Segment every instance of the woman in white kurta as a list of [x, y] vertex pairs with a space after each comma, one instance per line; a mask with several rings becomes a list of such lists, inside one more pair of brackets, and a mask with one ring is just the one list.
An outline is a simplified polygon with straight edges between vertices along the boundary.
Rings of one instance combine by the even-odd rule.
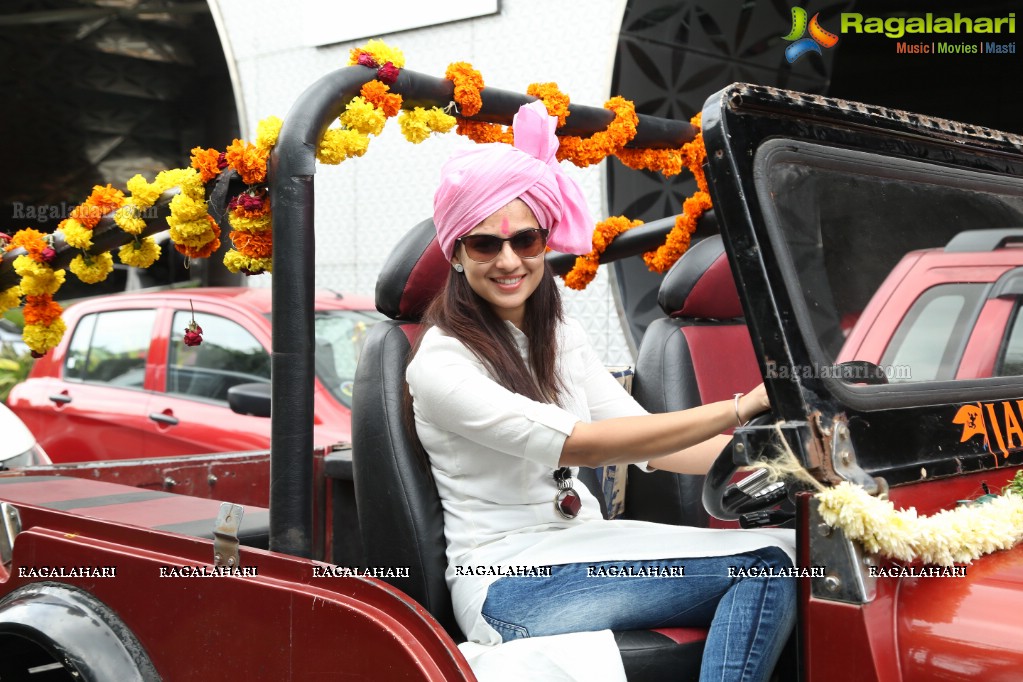
[[717, 434], [769, 406], [762, 385], [735, 400], [662, 415], [648, 415], [605, 370], [577, 323], [563, 319], [559, 292], [542, 256], [546, 246], [569, 253], [588, 253], [593, 222], [577, 185], [563, 174], [555, 158], [554, 120], [538, 101], [521, 109], [514, 122], [515, 146], [490, 143], [455, 155], [445, 165], [434, 203], [438, 242], [453, 266], [447, 286], [426, 315], [430, 327], [422, 337], [407, 372], [417, 433], [430, 461], [444, 509], [448, 564], [447, 574], [457, 621], [470, 640], [486, 644], [585, 630], [710, 626], [701, 673], [702, 679], [767, 680], [794, 623], [795, 589], [792, 580], [749, 576], [791, 566], [791, 558], [771, 533], [711, 530], [602, 519], [597, 502], [584, 486], [572, 484], [578, 467], [648, 462], [651, 468], [702, 474], [727, 439]]

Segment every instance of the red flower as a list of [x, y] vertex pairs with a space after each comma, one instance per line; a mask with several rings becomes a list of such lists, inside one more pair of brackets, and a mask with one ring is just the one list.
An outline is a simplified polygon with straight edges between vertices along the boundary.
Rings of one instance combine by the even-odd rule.
[[190, 307], [192, 310], [192, 319], [186, 327], [183, 341], [186, 346], [192, 347], [200, 345], [203, 341], [202, 337], [203, 331], [201, 327], [196, 323], [194, 316], [194, 308], [190, 300]]
[[388, 61], [378, 69], [377, 78], [384, 83], [388, 85], [394, 84], [398, 77], [400, 70], [394, 66], [392, 62]]
[[54, 258], [56, 254], [55, 250], [51, 247], [45, 247], [40, 253], [40, 257], [43, 262], [50, 263]]
[[199, 346], [202, 342], [202, 329], [194, 320], [186, 327], [183, 341], [186, 346]]
[[378, 66], [377, 63], [371, 54], [367, 52], [360, 52], [358, 55], [357, 64], [373, 68]]
[[226, 157], [226, 153], [222, 152], [217, 156], [217, 167], [221, 170], [227, 168], [229, 164]]

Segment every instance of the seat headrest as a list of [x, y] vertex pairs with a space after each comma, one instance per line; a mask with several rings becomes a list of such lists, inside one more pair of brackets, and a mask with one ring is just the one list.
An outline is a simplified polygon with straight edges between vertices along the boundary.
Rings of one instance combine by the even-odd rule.
[[736, 286], [720, 235], [713, 235], [693, 245], [671, 268], [660, 285], [657, 300], [663, 311], [670, 317], [725, 319], [741, 317], [743, 313]]
[[375, 302], [378, 310], [392, 319], [405, 321], [418, 322], [429, 304], [444, 285], [449, 275], [450, 263], [445, 259], [436, 239], [436, 232], [432, 217], [418, 224], [407, 233], [393, 250], [379, 273], [375, 291]]

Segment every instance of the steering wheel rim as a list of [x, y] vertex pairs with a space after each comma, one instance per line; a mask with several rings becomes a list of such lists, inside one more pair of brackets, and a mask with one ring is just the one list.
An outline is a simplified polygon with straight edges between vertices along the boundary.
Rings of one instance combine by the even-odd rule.
[[[761, 505], [752, 505], [747, 502], [740, 507], [726, 502], [725, 493], [739, 468], [734, 461], [734, 437], [717, 457], [704, 478], [702, 497], [703, 506], [710, 515], [720, 520], [735, 521], [743, 514], [775, 506], [776, 501]], [[746, 425], [759, 426], [771, 423], [772, 415], [768, 410], [752, 418]]]

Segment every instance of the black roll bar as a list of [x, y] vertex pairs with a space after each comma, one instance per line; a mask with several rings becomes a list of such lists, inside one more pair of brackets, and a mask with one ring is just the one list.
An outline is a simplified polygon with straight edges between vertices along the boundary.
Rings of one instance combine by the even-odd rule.
[[[376, 69], [352, 65], [323, 76], [300, 96], [286, 116], [269, 164], [270, 195], [273, 214], [273, 271], [272, 302], [273, 312], [270, 538], [270, 550], [305, 557], [312, 556], [313, 526], [312, 495], [314, 310], [314, 190], [315, 156], [320, 138], [364, 84], [376, 78]], [[405, 107], [446, 107], [453, 99], [453, 82], [402, 69], [391, 91], [402, 95]], [[640, 148], [677, 148], [694, 139], [696, 131], [689, 123], [640, 115], [636, 136], [629, 146]], [[482, 110], [473, 119], [509, 125], [518, 107], [536, 98], [487, 87], [481, 92]], [[585, 136], [606, 129], [615, 114], [604, 108], [571, 105], [568, 123], [558, 133]]]

